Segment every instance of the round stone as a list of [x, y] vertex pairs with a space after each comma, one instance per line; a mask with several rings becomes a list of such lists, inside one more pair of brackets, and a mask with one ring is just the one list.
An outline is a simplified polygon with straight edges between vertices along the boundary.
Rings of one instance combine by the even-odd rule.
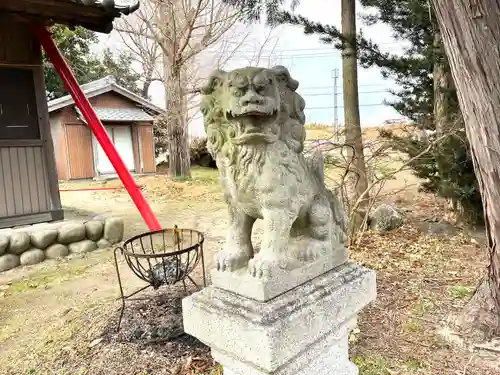
[[46, 229], [48, 230], [44, 230], [36, 231], [31, 233], [31, 244], [36, 248], [40, 249], [44, 249], [53, 244], [56, 239], [58, 235], [58, 231], [54, 229]]
[[29, 250], [28, 250], [21, 254], [20, 259], [21, 266], [22, 265], [32, 265], [37, 264], [45, 260], [45, 254], [43, 250], [34, 248]]
[[98, 241], [97, 240], [97, 245], [99, 249], [107, 248], [111, 247], [111, 243], [107, 240], [103, 238]]
[[19, 266], [20, 265], [20, 261], [19, 256], [12, 254], [7, 254], [0, 256], [0, 272], [6, 271], [14, 268]]
[[61, 226], [59, 229], [58, 237], [57, 238], [57, 242], [64, 244], [69, 244], [73, 242], [77, 242], [83, 240], [86, 234], [86, 229], [84, 223], [71, 223]]
[[105, 220], [104, 229], [104, 238], [108, 240], [111, 244], [115, 244], [123, 240], [124, 232], [124, 222], [120, 218], [110, 217]]
[[90, 240], [84, 240], [82, 241], [81, 241], [69, 244], [68, 247], [71, 253], [85, 253], [93, 251], [98, 248], [95, 242]]
[[8, 252], [15, 255], [19, 255], [21, 254], [29, 248], [30, 244], [30, 236], [28, 233], [24, 232], [12, 232], [10, 236], [10, 242]]
[[69, 250], [67, 246], [60, 244], [54, 244], [50, 246], [45, 250], [45, 254], [46, 258], [51, 259], [59, 258], [61, 257], [65, 257], [69, 254]]
[[0, 255], [4, 254], [7, 250], [9, 243], [9, 237], [4, 235], [0, 235]]
[[94, 241], [98, 241], [103, 235], [104, 225], [102, 221], [96, 220], [92, 220], [85, 223], [86, 231], [86, 237], [91, 240]]

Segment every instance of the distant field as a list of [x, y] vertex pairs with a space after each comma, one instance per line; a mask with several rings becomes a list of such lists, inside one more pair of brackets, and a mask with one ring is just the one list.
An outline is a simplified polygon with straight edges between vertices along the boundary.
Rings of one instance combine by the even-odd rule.
[[[393, 124], [395, 125], [372, 126], [363, 128], [363, 136], [364, 140], [375, 140], [378, 138], [379, 132], [382, 129], [391, 131], [399, 135], [403, 133], [408, 130], [411, 126], [403, 124]], [[320, 124], [306, 124], [306, 136], [308, 140], [321, 139], [326, 139], [333, 138], [335, 134], [335, 130], [333, 126]], [[341, 128], [340, 127], [341, 135], [345, 129]]]

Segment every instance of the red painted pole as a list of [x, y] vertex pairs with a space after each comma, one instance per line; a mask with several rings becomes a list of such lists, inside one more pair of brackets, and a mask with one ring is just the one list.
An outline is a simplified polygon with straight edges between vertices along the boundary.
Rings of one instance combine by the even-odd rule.
[[56, 71], [63, 81], [66, 89], [71, 95], [77, 106], [83, 115], [90, 128], [109, 159], [114, 168], [150, 230], [153, 231], [161, 229], [160, 223], [149, 206], [136, 183], [115, 148], [106, 131], [87, 98], [81, 89], [71, 69], [55, 44], [49, 32], [44, 25], [37, 24], [33, 26], [35, 34], [39, 42], [50, 59]]

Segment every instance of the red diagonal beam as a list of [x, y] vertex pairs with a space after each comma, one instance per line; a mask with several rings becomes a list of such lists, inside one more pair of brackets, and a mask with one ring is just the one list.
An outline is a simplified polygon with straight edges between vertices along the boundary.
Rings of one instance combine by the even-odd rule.
[[93, 133], [106, 154], [126, 189], [150, 230], [153, 231], [161, 229], [160, 223], [153, 212], [118, 153], [101, 122], [87, 98], [81, 89], [73, 73], [52, 38], [50, 33], [45, 26], [38, 24], [34, 24], [34, 31], [38, 41], [51, 61], [56, 71], [61, 78], [67, 91], [69, 92]]

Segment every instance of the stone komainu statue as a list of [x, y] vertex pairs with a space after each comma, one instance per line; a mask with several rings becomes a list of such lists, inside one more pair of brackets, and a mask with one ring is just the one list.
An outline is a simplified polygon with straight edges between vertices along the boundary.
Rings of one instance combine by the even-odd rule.
[[[203, 114], [208, 141], [207, 147], [217, 163], [226, 202], [229, 209], [229, 226], [225, 246], [217, 255], [217, 269], [231, 271], [247, 266], [251, 275], [259, 278], [271, 277], [276, 272], [298, 267], [321, 257], [329, 256], [336, 251], [345, 251], [344, 246], [346, 219], [341, 205], [332, 192], [324, 186], [323, 159], [319, 152], [307, 160], [303, 154], [305, 131], [304, 99], [295, 92], [299, 85], [285, 67], [278, 66], [270, 69], [251, 67], [233, 70], [229, 72], [215, 71], [202, 91], [201, 109]], [[251, 239], [252, 227], [257, 218], [264, 220], [264, 231], [259, 252], [255, 254]]]

